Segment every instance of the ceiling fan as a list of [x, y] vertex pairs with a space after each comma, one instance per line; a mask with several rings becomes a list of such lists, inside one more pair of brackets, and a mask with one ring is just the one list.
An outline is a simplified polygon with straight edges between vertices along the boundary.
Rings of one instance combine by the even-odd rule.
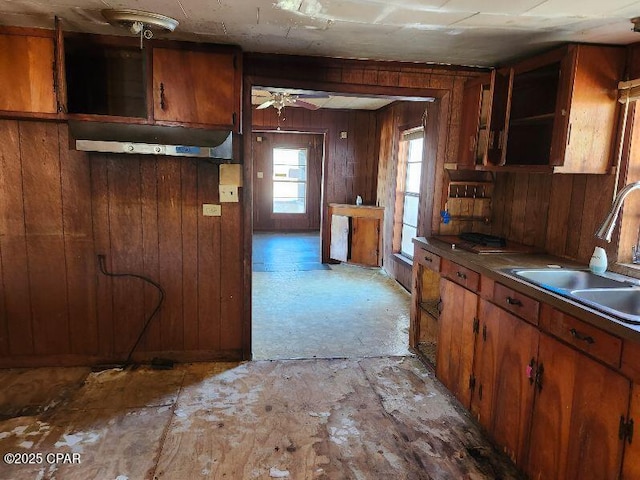
[[320, 108], [318, 105], [302, 100], [302, 98], [328, 98], [329, 96], [325, 94], [295, 94], [288, 92], [275, 91], [273, 92], [266, 92], [270, 98], [257, 106], [256, 109], [261, 110], [273, 106], [277, 111], [279, 118], [281, 115], [283, 108], [288, 106], [295, 107], [301, 107], [310, 110], [316, 110]]

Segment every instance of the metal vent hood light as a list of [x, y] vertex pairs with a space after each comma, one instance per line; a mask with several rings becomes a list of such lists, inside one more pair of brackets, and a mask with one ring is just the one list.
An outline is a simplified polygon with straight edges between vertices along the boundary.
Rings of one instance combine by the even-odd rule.
[[204, 158], [226, 162], [234, 162], [234, 151], [237, 151], [238, 136], [229, 131], [151, 125], [80, 121], [69, 121], [70, 136], [74, 141], [76, 150], [92, 152], [160, 155]]

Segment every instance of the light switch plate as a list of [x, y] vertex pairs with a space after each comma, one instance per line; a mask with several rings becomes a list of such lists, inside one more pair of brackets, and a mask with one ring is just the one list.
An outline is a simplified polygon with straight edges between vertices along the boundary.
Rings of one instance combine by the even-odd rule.
[[264, 173], [262, 171], [258, 171], [257, 173], [257, 177], [258, 179], [262, 179], [264, 177]]
[[221, 216], [221, 205], [217, 204], [203, 204], [203, 216]]
[[238, 203], [238, 187], [231, 185], [219, 185], [219, 199], [221, 203]]

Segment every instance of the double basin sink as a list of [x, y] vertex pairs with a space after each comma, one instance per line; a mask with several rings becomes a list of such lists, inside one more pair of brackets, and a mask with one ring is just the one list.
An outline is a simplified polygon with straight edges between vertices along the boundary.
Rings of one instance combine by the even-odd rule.
[[640, 284], [633, 279], [613, 274], [598, 275], [586, 270], [558, 268], [542, 268], [538, 269], [516, 268], [505, 269], [505, 272], [516, 278], [556, 293], [595, 309], [614, 316], [624, 322], [640, 325]]

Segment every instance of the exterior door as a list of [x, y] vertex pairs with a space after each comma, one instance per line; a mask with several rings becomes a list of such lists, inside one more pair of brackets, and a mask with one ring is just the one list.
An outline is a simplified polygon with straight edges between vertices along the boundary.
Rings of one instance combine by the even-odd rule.
[[320, 230], [322, 160], [324, 135], [319, 134], [266, 132], [252, 133], [252, 144], [254, 163], [254, 231], [292, 231], [309, 230]]

